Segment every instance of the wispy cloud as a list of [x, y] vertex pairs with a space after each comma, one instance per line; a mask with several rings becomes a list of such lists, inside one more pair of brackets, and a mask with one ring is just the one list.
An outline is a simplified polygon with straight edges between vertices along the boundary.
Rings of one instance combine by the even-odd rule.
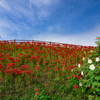
[[59, 3], [60, 0], [29, 0], [30, 2], [31, 7], [33, 3], [33, 5], [35, 5], [38, 9], [42, 9], [40, 8], [44, 6], [45, 7], [51, 6], [51, 5]]
[[[32, 9], [35, 8], [36, 10], [35, 15], [36, 13], [37, 18], [41, 20], [47, 17], [51, 14], [53, 9], [55, 5], [59, 4], [60, 0], [28, 0], [30, 1], [30, 5], [28, 6]], [[53, 7], [53, 8], [52, 9], [52, 7]]]
[[[6, 1], [2, 0], [0, 0], [0, 8], [4, 8], [3, 9], [8, 11], [12, 9], [10, 8], [8, 3]], [[2, 11], [1, 9], [0, 11]]]

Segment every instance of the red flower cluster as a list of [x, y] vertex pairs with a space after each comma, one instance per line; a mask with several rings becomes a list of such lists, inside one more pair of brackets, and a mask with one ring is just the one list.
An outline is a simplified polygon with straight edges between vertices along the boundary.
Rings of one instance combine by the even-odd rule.
[[[40, 42], [41, 43], [37, 42], [36, 44], [36, 42], [32, 42], [32, 44], [29, 44], [31, 42], [26, 42], [25, 45], [21, 46], [22, 42], [18, 45], [12, 46], [14, 45], [11, 45], [12, 44], [14, 43], [12, 41], [10, 45], [10, 47], [12, 48], [9, 48], [8, 47], [9, 42], [5, 41], [2, 41], [5, 43], [1, 43], [0, 41], [0, 47], [1, 47], [0, 49], [4, 49], [4, 51], [8, 51], [6, 50], [8, 49], [12, 52], [12, 51], [14, 52], [18, 50], [20, 47], [20, 49], [25, 51], [26, 53], [27, 54], [19, 53], [17, 51], [17, 57], [11, 57], [10, 54], [11, 56], [10, 52], [4, 55], [5, 54], [0, 53], [0, 71], [2, 71], [7, 74], [7, 73], [11, 73], [12, 75], [16, 74], [21, 75], [24, 73], [26, 74], [24, 75], [30, 75], [30, 77], [32, 76], [33, 72], [33, 71], [27, 64], [23, 65], [21, 65], [23, 61], [24, 62], [25, 60], [25, 63], [29, 63], [29, 61], [32, 63], [36, 62], [36, 66], [34, 66], [36, 70], [40, 70], [40, 66], [41, 67], [39, 63], [40, 63], [44, 65], [47, 67], [46, 65], [47, 61], [44, 60], [49, 59], [48, 58], [48, 55], [45, 54], [51, 54], [49, 55], [53, 57], [51, 57], [49, 62], [51, 63], [49, 64], [47, 65], [49, 66], [51, 64], [51, 66], [56, 66], [56, 70], [55, 68], [54, 71], [58, 71], [63, 68], [61, 68], [57, 67], [58, 62], [62, 65], [59, 65], [63, 67], [67, 70], [70, 70], [74, 68], [75, 68], [75, 66], [71, 64], [78, 63], [79, 63], [83, 56], [84, 56], [83, 51], [83, 46], [79, 46], [67, 44], [62, 44], [64, 45], [64, 49], [63, 47], [62, 50], [57, 48], [57, 49], [53, 46], [56, 46], [60, 48], [59, 45], [60, 44], [54, 44], [56, 43], [52, 44], [50, 42], [50, 46], [45, 46], [45, 41], [44, 43]], [[90, 47], [84, 46], [85, 50], [87, 55], [85, 56], [88, 56], [90, 52], [88, 54], [88, 50], [89, 52], [92, 47], [92, 50], [96, 48], [93, 48], [93, 46], [88, 46]], [[81, 73], [80, 76], [74, 75], [71, 76], [75, 77], [79, 80], [81, 76]], [[44, 47], [48, 50], [42, 50], [40, 49], [41, 48], [43, 47]], [[49, 67], [46, 69], [53, 69], [52, 67], [50, 68]], [[72, 87], [77, 88], [77, 86], [75, 85]], [[37, 92], [36, 95], [39, 95], [39, 92]], [[42, 63], [40, 59], [42, 59], [43, 61]], [[45, 84], [46, 87], [49, 84]], [[32, 48], [34, 51], [34, 52], [31, 50]], [[42, 56], [42, 53], [46, 53], [44, 54]], [[41, 44], [44, 44], [42, 47]], [[69, 66], [70, 67], [65, 67], [65, 66]], [[30, 48], [30, 52], [28, 51]], [[37, 56], [33, 55], [36, 54]], [[64, 58], [62, 59], [61, 60], [60, 58]], [[62, 74], [64, 73], [61, 74], [63, 75], [66, 73]], [[40, 46], [41, 47], [40, 48], [38, 47]], [[39, 49], [41, 50], [39, 52]], [[39, 55], [40, 53], [41, 55], [41, 56]], [[33, 78], [36, 79], [36, 77]], [[7, 43], [7, 48], [6, 46]], [[56, 55], [58, 56], [57, 58]], [[54, 56], [54, 59], [51, 58], [53, 58]], [[58, 61], [58, 57], [59, 58], [59, 59]], [[44, 69], [43, 71], [45, 71]], [[48, 71], [47, 73], [49, 73]], [[1, 79], [0, 81], [1, 83]], [[34, 43], [34, 46], [33, 44]], [[16, 56], [16, 53], [15, 54]]]

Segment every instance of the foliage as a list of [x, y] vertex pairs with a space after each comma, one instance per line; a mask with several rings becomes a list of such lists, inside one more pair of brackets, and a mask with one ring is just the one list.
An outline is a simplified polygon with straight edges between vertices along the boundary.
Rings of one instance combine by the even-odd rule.
[[[77, 70], [79, 71], [83, 74], [79, 81], [82, 86], [79, 87], [81, 88], [83, 93], [87, 93], [86, 92], [89, 94], [98, 95], [100, 95], [100, 41], [96, 42], [98, 45], [98, 49], [94, 51], [93, 52], [89, 57], [88, 59], [88, 63], [87, 60], [82, 64], [84, 65], [80, 65], [82, 66]], [[98, 38], [95, 39], [98, 40], [99, 36]]]
[[71, 82], [74, 86], [74, 84], [77, 85], [79, 84], [79, 81], [77, 80], [78, 79], [72, 76], [70, 76], [70, 78], [69, 82]]

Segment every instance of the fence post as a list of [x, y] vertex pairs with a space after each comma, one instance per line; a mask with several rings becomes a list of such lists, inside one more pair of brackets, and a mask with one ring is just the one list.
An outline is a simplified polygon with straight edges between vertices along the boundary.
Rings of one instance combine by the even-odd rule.
[[16, 40], [17, 39], [14, 39], [14, 44]]

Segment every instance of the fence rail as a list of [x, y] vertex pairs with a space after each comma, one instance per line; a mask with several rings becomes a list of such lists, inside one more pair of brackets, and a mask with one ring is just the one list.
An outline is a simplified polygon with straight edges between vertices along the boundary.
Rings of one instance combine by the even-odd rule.
[[[34, 42], [38, 43], [36, 42], [41, 42], [42, 44], [45, 43], [45, 44], [50, 43], [52, 46], [52, 44], [55, 45], [60, 44], [60, 46], [63, 46], [63, 44], [68, 46], [67, 47], [71, 46], [73, 48], [75, 46], [79, 48], [80, 47], [84, 48], [91, 47], [98, 47], [96, 46], [85, 46], [72, 44], [61, 43], [57, 42], [45, 41], [35, 40], [23, 40], [16, 39], [12, 40], [0, 40], [1, 42], [6, 41], [11, 41], [15, 43], [19, 43], [18, 44], [23, 41], [25, 42], [26, 41], [28, 42], [31, 41], [30, 43]], [[19, 41], [21, 42], [16, 42]]]

